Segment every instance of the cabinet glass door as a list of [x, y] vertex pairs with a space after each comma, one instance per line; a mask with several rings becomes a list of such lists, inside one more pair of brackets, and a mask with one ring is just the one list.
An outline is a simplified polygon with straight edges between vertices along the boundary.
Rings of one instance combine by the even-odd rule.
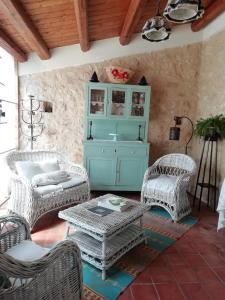
[[111, 100], [110, 111], [111, 116], [123, 116], [125, 115], [126, 91], [127, 90], [117, 89], [111, 89], [110, 102]]
[[130, 116], [133, 117], [143, 117], [145, 116], [145, 112], [146, 96], [145, 92], [139, 91], [132, 91], [131, 96], [131, 105]]
[[106, 107], [105, 103], [106, 95], [106, 89], [101, 89], [91, 88], [90, 91], [90, 97], [89, 114], [92, 115], [100, 116], [104, 116], [106, 112]]

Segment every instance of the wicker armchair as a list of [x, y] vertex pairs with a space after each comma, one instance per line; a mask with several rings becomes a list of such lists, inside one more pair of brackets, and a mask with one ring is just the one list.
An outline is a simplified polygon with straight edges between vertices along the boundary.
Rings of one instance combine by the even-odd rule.
[[0, 299], [3, 300], [55, 300], [59, 299], [74, 300], [82, 299], [82, 275], [80, 251], [76, 244], [71, 241], [66, 241], [58, 243], [55, 247], [51, 249], [43, 248], [32, 242], [30, 235], [29, 226], [25, 219], [17, 216], [0, 217], [0, 277], [3, 278], [0, 288]]
[[[31, 151], [27, 152], [21, 151], [11, 151], [6, 157], [6, 162], [11, 171], [10, 196], [8, 203], [8, 208], [10, 212], [23, 216], [27, 221], [32, 229], [37, 220], [43, 215], [49, 211], [58, 209], [69, 205], [76, 204], [86, 201], [90, 198], [90, 192], [88, 176], [84, 167], [70, 162], [60, 153], [48, 151]], [[38, 193], [29, 180], [24, 177], [18, 175], [16, 169], [16, 161], [28, 161], [41, 162], [55, 159], [60, 166], [60, 169], [72, 172], [81, 178], [82, 178], [82, 183], [78, 185], [56, 192], [52, 192], [43, 196]]]
[[187, 155], [181, 154], [170, 154], [164, 156], [159, 159], [149, 168], [147, 170], [144, 176], [141, 195], [141, 201], [142, 201], [150, 206], [160, 206], [164, 208], [171, 216], [174, 222], [178, 221], [182, 218], [190, 213], [191, 209], [187, 194], [187, 190], [190, 180], [191, 176], [195, 174], [196, 169], [196, 165], [193, 159]]

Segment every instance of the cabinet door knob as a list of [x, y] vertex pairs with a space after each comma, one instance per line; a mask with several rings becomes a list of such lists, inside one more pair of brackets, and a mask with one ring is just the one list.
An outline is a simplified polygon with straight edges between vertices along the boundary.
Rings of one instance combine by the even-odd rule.
[[103, 154], [105, 152], [103, 148], [101, 151]]
[[131, 154], [135, 154], [135, 152], [133, 151], [131, 151]]

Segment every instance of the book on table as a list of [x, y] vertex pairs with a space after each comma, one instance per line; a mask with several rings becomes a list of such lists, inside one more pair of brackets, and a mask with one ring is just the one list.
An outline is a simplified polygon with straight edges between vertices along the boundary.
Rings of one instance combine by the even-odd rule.
[[105, 216], [113, 212], [114, 211], [108, 208], [98, 206], [94, 206], [96, 207], [88, 208], [89, 212], [90, 210], [91, 212], [103, 217], [104, 216]]
[[98, 201], [98, 206], [110, 209], [114, 211], [122, 212], [126, 210], [126, 209], [132, 205], [129, 200], [126, 199], [121, 197], [118, 197], [114, 196], [116, 197], [111, 197], [106, 199], [102, 199]]

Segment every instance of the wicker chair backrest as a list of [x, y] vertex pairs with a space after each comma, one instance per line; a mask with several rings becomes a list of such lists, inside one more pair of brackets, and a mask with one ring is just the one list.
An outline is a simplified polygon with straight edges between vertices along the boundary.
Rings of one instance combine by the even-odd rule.
[[194, 174], [196, 169], [196, 164], [195, 162], [190, 156], [182, 154], [169, 154], [162, 157], [155, 162], [155, 164], [159, 169], [160, 173], [178, 176], [184, 174], [189, 173]]
[[51, 159], [55, 159], [59, 162], [57, 163], [64, 163], [66, 162], [66, 158], [60, 153], [52, 151], [11, 151], [6, 157], [6, 163], [11, 170], [15, 172], [16, 171], [15, 164], [18, 161], [34, 161], [36, 162]]

